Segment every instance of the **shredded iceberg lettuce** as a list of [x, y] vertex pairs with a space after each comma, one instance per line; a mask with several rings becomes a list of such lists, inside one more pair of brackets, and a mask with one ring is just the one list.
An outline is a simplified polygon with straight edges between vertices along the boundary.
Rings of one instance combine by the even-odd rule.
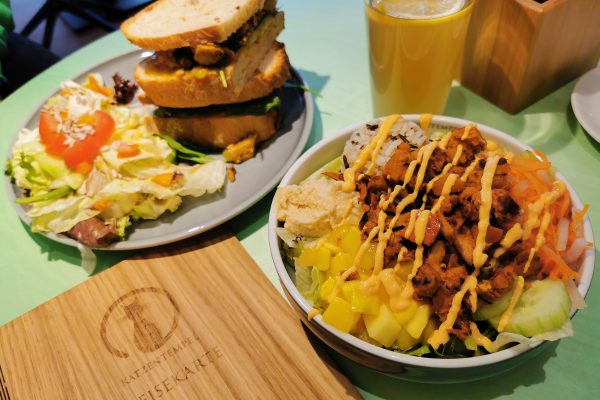
[[[60, 122], [56, 134], [99, 110], [109, 114], [114, 122], [114, 129], [108, 142], [101, 148], [88, 169], [70, 169], [62, 158], [47, 153], [38, 129], [23, 129], [18, 135], [5, 171], [15, 184], [23, 190], [23, 196], [17, 201], [28, 206], [27, 215], [32, 218], [31, 227], [34, 232], [65, 233], [82, 221], [95, 217], [114, 227], [119, 237], [125, 239], [127, 228], [137, 219], [156, 219], [166, 212], [173, 212], [181, 205], [183, 196], [197, 197], [220, 190], [226, 182], [226, 166], [223, 161], [202, 155], [200, 164], [189, 165], [192, 160], [187, 159], [185, 164], [176, 164], [176, 151], [171, 143], [158, 135], [147, 121], [151, 110], [143, 106], [124, 106], [112, 104], [111, 97], [74, 82], [68, 81], [61, 85], [61, 92], [50, 99], [44, 108], [44, 112], [51, 114]], [[133, 153], [124, 155], [121, 151], [122, 146], [136, 149]], [[96, 81], [101, 82], [101, 77], [94, 75]], [[66, 139], [64, 144], [72, 146]], [[92, 260], [88, 253], [86, 260]]]
[[325, 279], [323, 273], [314, 267], [307, 268], [305, 267], [297, 266], [295, 269], [295, 275], [296, 285], [301, 295], [309, 301], [313, 307], [317, 308], [320, 307], [320, 303], [319, 290], [322, 284]]

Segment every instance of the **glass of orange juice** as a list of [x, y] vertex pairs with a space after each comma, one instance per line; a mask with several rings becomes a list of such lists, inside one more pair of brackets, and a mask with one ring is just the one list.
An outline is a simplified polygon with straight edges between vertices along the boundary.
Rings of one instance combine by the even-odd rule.
[[381, 116], [396, 113], [424, 113], [439, 114], [443, 112], [453, 79], [457, 72], [471, 13], [475, 0], [365, 0], [370, 54], [370, 63], [373, 105], [374, 115]]

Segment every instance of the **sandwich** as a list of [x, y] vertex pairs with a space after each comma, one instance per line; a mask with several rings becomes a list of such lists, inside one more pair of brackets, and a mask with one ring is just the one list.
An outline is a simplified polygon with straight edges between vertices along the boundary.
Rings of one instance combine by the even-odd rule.
[[135, 67], [134, 76], [146, 99], [158, 107], [154, 114], [154, 120], [160, 133], [203, 147], [222, 149], [244, 141], [244, 149], [266, 139], [276, 132], [280, 121], [280, 102], [276, 92], [290, 76], [290, 67], [284, 45], [275, 40], [284, 27], [284, 14], [277, 9], [275, 0], [158, 0], [124, 22], [120, 28], [129, 41], [142, 48], [153, 51], [152, 55], [142, 61]]

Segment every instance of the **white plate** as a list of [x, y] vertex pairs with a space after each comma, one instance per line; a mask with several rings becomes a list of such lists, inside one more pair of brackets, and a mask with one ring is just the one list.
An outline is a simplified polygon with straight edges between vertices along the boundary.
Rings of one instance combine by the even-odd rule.
[[600, 143], [600, 66], [583, 75], [576, 84], [571, 97], [571, 104], [576, 117], [587, 133]]
[[[470, 381], [494, 375], [513, 367], [538, 353], [528, 351], [539, 346], [542, 342], [531, 345], [522, 344], [491, 354], [475, 357], [452, 359], [443, 359], [415, 357], [377, 347], [349, 334], [343, 333], [323, 322], [322, 316], [318, 315], [309, 322], [309, 328], [336, 351], [344, 351], [345, 355], [357, 362], [369, 366], [378, 366], [394, 371], [392, 365], [402, 366], [402, 372], [394, 375], [402, 379], [424, 382], [446, 383]], [[298, 184], [324, 165], [342, 154], [344, 146], [351, 134], [366, 123], [375, 123], [379, 120], [372, 120], [350, 126], [316, 144], [299, 158], [281, 180], [280, 186]], [[301, 314], [303, 322], [307, 323], [307, 314], [313, 307], [300, 293], [295, 285], [293, 268], [284, 261], [276, 228], [279, 224], [273, 203], [269, 214], [268, 231], [269, 244], [273, 261], [284, 290]], [[532, 149], [506, 133], [482, 124], [476, 125], [484, 137], [492, 140], [501, 147], [516, 155]], [[592, 280], [595, 261], [595, 248], [587, 248], [582, 257], [579, 271], [582, 275], [577, 288], [582, 296], [586, 296]], [[458, 118], [442, 116], [434, 116], [429, 129], [445, 130], [466, 126], [470, 121]], [[581, 209], [583, 205], [576, 192], [561, 173], [557, 173], [557, 178], [566, 182], [574, 208]], [[591, 243], [595, 243], [589, 216], [586, 216], [584, 224], [584, 238]], [[420, 115], [403, 115], [404, 119], [418, 123]], [[571, 310], [571, 317], [575, 314], [575, 310]], [[521, 355], [515, 360], [510, 360]]]
[[[259, 145], [255, 157], [235, 167], [237, 172], [235, 183], [228, 182], [221, 192], [196, 198], [185, 197], [183, 203], [175, 213], [164, 215], [157, 220], [135, 223], [127, 240], [115, 243], [104, 249], [111, 250], [127, 250], [151, 247], [169, 243], [190, 237], [208, 230], [234, 217], [254, 204], [274, 187], [292, 164], [301, 153], [309, 137], [313, 119], [313, 106], [311, 93], [301, 91], [295, 87], [284, 87], [281, 91], [283, 118], [280, 130], [269, 140]], [[127, 79], [131, 79], [134, 66], [148, 54], [141, 50], [135, 50], [105, 61], [72, 78], [80, 83], [89, 72], [99, 72], [107, 82], [112, 82], [111, 77], [117, 72]], [[7, 193], [21, 219], [30, 225], [31, 220], [25, 213], [26, 208], [15, 203], [15, 198], [19, 196], [20, 190], [6, 179]], [[25, 127], [32, 129], [36, 127], [39, 119], [39, 110], [47, 99], [43, 99], [35, 108]], [[78, 243], [65, 235], [45, 234], [50, 239], [75, 247]], [[301, 81], [299, 74], [292, 69], [292, 74]], [[10, 145], [8, 158], [13, 149]]]

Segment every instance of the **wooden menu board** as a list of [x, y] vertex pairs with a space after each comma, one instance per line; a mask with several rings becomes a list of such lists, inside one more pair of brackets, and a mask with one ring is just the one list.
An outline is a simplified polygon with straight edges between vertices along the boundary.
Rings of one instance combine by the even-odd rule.
[[153, 250], [136, 259], [124, 261], [0, 328], [0, 399], [131, 399], [146, 400], [169, 399], [266, 399], [273, 398], [324, 399], [359, 398], [355, 388], [317, 352], [289, 306], [256, 265], [234, 236], [217, 230], [178, 244]]

